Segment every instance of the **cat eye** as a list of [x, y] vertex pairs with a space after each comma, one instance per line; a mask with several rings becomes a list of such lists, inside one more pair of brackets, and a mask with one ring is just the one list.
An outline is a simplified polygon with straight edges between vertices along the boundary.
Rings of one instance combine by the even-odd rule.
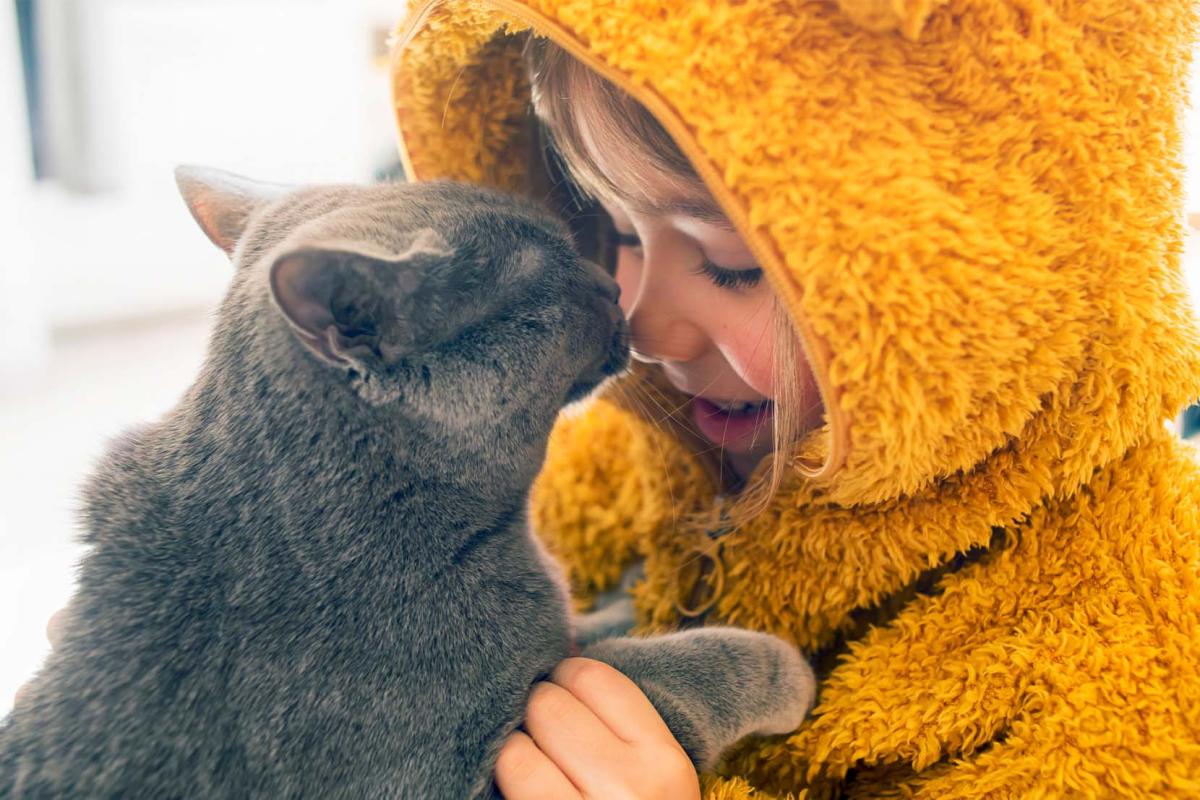
[[[706, 276], [716, 287], [728, 290], [746, 289], [757, 285], [763, 277], [762, 268], [734, 269], [720, 266], [705, 258], [693, 272]], [[612, 240], [616, 247], [641, 248], [642, 244], [637, 234], [614, 231]]]

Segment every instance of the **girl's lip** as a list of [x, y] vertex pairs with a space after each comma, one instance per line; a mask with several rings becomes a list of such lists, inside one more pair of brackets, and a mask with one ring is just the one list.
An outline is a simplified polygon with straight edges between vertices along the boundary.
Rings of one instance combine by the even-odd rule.
[[747, 449], [770, 441], [772, 434], [771, 420], [773, 405], [769, 400], [763, 401], [759, 407], [742, 412], [726, 412], [713, 401], [696, 395], [691, 402], [691, 416], [699, 432], [712, 443], [726, 449], [739, 450]]

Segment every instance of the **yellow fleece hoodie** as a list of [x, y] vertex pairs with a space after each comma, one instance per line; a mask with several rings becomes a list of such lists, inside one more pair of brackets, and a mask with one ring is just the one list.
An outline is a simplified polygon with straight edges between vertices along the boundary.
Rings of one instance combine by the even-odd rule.
[[1200, 346], [1182, 287], [1178, 115], [1197, 15], [1192, 0], [719, 0], [713, 2], [444, 0], [412, 3], [393, 50], [394, 96], [405, 166], [412, 178], [452, 177], [529, 191], [538, 162], [520, 49], [530, 29], [553, 40], [635, 95], [669, 130], [751, 248], [795, 320], [827, 408], [828, 424], [809, 447], [816, 459], [789, 479], [767, 512], [715, 542], [684, 522], [711, 507], [721, 488], [687, 441], [606, 400], [558, 427], [533, 503], [535, 523], [566, 563], [581, 596], [613, 585], [626, 562], [645, 558], [646, 579], [634, 589], [643, 631], [657, 631], [700, 619], [770, 631], [795, 642], [815, 659], [823, 679], [813, 718], [792, 735], [748, 742], [704, 782], [708, 798], [884, 797], [1200, 796], [1200, 469], [1163, 423], [1200, 394]]

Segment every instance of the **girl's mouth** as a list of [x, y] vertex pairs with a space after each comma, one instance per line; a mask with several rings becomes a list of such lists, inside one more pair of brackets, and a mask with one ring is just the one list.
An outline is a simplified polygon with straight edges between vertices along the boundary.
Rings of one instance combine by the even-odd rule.
[[771, 400], [753, 401], [715, 401], [697, 396], [692, 399], [691, 408], [693, 421], [701, 434], [714, 444], [728, 450], [739, 451], [748, 450], [771, 443], [773, 434], [772, 417], [773, 405]]

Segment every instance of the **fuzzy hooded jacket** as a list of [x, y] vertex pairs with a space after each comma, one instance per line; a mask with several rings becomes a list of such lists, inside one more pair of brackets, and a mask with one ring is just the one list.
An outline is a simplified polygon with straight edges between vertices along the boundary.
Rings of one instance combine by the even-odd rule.
[[641, 100], [671, 134], [750, 247], [794, 320], [827, 410], [827, 421], [769, 508], [748, 523], [715, 539], [687, 520], [712, 508], [722, 488], [693, 441], [610, 398], [559, 424], [533, 501], [533, 522], [565, 562], [582, 597], [612, 586], [628, 562], [644, 559], [646, 577], [633, 589], [643, 632], [717, 621], [776, 633], [813, 656], [822, 680], [811, 720], [792, 735], [747, 742], [704, 780], [705, 797], [1200, 797], [1200, 469], [1164, 424], [1200, 393], [1200, 348], [1179, 272], [1182, 233], [1178, 116], [1197, 17], [1191, 0], [752, 0], [653, 3], [648, 0], [444, 0], [413, 3], [396, 36], [392, 65], [403, 162], [411, 179], [451, 177], [536, 193], [541, 160], [520, 49], [531, 31], [551, 39]]

